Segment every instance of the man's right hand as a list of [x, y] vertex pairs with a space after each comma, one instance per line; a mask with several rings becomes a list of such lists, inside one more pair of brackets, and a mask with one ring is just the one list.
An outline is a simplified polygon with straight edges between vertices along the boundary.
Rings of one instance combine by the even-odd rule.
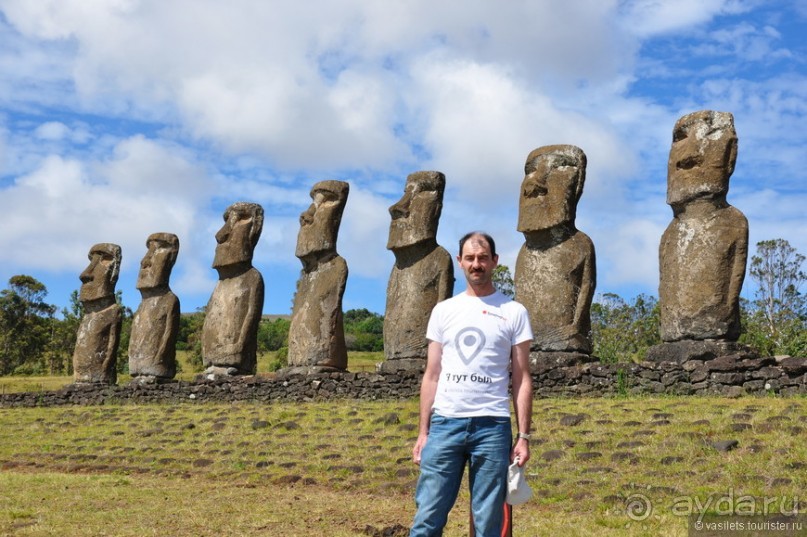
[[419, 465], [421, 461], [421, 453], [424, 446], [427, 440], [427, 434], [420, 433], [413, 448], [413, 462]]

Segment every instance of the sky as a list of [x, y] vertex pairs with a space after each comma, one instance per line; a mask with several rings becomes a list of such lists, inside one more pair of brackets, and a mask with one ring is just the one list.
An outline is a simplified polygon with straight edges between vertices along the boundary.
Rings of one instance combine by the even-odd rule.
[[[588, 156], [587, 177], [575, 224], [595, 242], [598, 293], [615, 293], [628, 299], [641, 293], [658, 296], [658, 243], [673, 214], [665, 202], [667, 161], [676, 119], [703, 108], [733, 113], [740, 151], [727, 200], [750, 220], [749, 259], [758, 240], [782, 238], [807, 255], [807, 0], [531, 0], [500, 2], [473, 0], [310, 0], [306, 2], [267, 0], [0, 0], [0, 289], [15, 274], [29, 274], [47, 286], [49, 303], [67, 307], [93, 243], [110, 242], [122, 246], [123, 260], [118, 285], [124, 304], [135, 310], [141, 298], [135, 284], [147, 237], [155, 231], [177, 233], [182, 246], [170, 282], [186, 313], [206, 305], [218, 278], [211, 265], [224, 209], [238, 200], [260, 203], [266, 218], [253, 263], [266, 281], [266, 314], [289, 314], [301, 264], [294, 254], [300, 213], [308, 207], [313, 183], [331, 178], [350, 182], [350, 192], [339, 233], [338, 250], [350, 267], [343, 307], [384, 313], [386, 286], [395, 257], [386, 249], [392, 204], [401, 197], [407, 175], [418, 170], [441, 170], [447, 183], [437, 241], [454, 255], [459, 236], [478, 228], [494, 235], [501, 262], [512, 269], [524, 236], [515, 229], [525, 157], [536, 147], [553, 144], [577, 144]], [[753, 296], [754, 282], [747, 276], [743, 296]], [[464, 290], [461, 272], [454, 292]]]

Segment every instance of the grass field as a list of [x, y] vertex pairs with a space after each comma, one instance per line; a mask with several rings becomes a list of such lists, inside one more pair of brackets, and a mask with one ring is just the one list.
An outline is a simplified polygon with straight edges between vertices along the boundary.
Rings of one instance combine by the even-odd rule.
[[[0, 535], [212, 536], [216, 535], [327, 536], [397, 535], [390, 528], [409, 527], [414, 510], [412, 496], [418, 472], [409, 455], [416, 434], [417, 400], [364, 402], [346, 400], [326, 403], [132, 405], [22, 409], [0, 409]], [[799, 500], [803, 513], [807, 468], [807, 398], [736, 398], [669, 397], [663, 398], [542, 399], [535, 401], [532, 452], [527, 475], [535, 494], [531, 501], [514, 509], [515, 535], [529, 537], [578, 535], [687, 536], [687, 515], [725, 510], [729, 502], [744, 510], [791, 513]], [[468, 535], [468, 495], [464, 489], [445, 532], [447, 537]], [[716, 442], [736, 440], [736, 448], [723, 452], [715, 448]]]
[[[32, 392], [56, 390], [74, 381], [71, 376], [8, 376], [0, 378], [0, 394], [9, 393]], [[374, 371], [377, 363], [383, 361], [383, 352], [357, 352], [348, 352], [348, 368], [350, 372]], [[179, 380], [191, 381], [197, 374], [189, 362], [187, 351], [177, 351], [177, 357], [180, 367], [180, 373], [175, 377]], [[274, 357], [274, 352], [267, 352], [258, 356], [258, 363], [257, 370], [258, 374], [267, 374], [270, 370], [270, 365]], [[124, 384], [130, 381], [131, 377], [127, 375], [119, 375], [118, 384]]]

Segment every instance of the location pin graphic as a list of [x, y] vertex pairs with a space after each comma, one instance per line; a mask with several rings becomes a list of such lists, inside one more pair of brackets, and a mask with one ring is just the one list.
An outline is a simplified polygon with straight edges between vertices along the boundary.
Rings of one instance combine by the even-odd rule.
[[476, 357], [484, 346], [486, 341], [484, 334], [480, 329], [472, 327], [467, 327], [458, 332], [454, 342], [458, 353], [463, 362], [467, 365]]

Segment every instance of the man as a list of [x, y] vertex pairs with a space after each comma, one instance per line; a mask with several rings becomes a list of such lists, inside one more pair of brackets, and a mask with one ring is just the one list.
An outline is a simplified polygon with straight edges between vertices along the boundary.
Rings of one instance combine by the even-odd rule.
[[[415, 498], [418, 510], [409, 537], [441, 536], [448, 514], [456, 499], [466, 461], [468, 462], [473, 521], [476, 537], [501, 537], [508, 465], [515, 460], [523, 466], [530, 458], [529, 441], [532, 399], [531, 377], [529, 370], [529, 349], [533, 336], [526, 308], [496, 291], [491, 277], [498, 260], [493, 239], [482, 232], [472, 232], [461, 238], [457, 260], [467, 280], [466, 292], [435, 305], [427, 329], [428, 349], [427, 362], [421, 388], [419, 436], [413, 449], [413, 460], [422, 467]], [[512, 368], [512, 388], [518, 433], [517, 441], [513, 447], [508, 391], [508, 366]]]

